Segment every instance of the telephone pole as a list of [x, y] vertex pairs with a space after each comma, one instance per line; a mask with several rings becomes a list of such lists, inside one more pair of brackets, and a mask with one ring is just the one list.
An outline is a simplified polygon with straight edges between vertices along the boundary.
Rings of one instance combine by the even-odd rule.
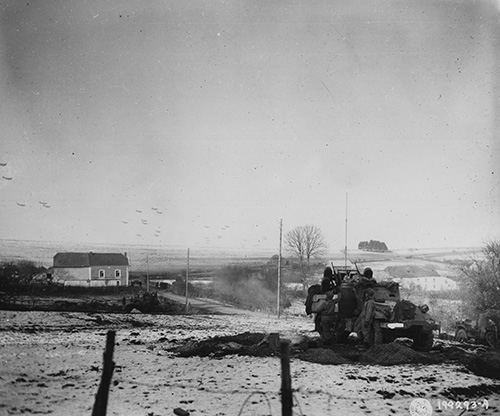
[[146, 284], [146, 292], [149, 292], [149, 255], [147, 255], [147, 267]]
[[347, 267], [347, 233], [348, 219], [347, 215], [348, 211], [348, 194], [346, 191], [346, 196], [345, 215], [345, 247], [344, 251], [345, 255], [345, 267]]
[[283, 220], [281, 218], [280, 221], [280, 232], [279, 245], [278, 266], [278, 275], [277, 296], [277, 318], [280, 318], [280, 300], [281, 278], [281, 268], [282, 246], [282, 224]]
[[190, 251], [188, 247], [187, 252], [187, 262], [186, 275], [185, 294], [186, 298], [185, 305], [185, 311], [187, 314], [189, 306], [188, 299], [188, 285], [189, 277], [190, 257]]

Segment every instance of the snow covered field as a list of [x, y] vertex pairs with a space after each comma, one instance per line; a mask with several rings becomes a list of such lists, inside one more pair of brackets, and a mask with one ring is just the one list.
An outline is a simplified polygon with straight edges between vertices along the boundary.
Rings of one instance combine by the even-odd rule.
[[[165, 316], [37, 312], [16, 312], [0, 311], [0, 415], [29, 414], [76, 415], [90, 414], [99, 381], [106, 331], [114, 328], [117, 332], [114, 360], [116, 364], [108, 405], [108, 415], [169, 415], [177, 406], [186, 410], [192, 415], [280, 415], [280, 362], [278, 357], [258, 357], [231, 355], [220, 358], [196, 357], [180, 358], [170, 352], [172, 347], [218, 335], [232, 335], [247, 332], [275, 332], [294, 341], [305, 336], [311, 337], [312, 320], [304, 316], [286, 316], [280, 319], [262, 314]], [[425, 397], [437, 411], [440, 401], [450, 398], [450, 389], [461, 387], [473, 399], [488, 399], [489, 409], [477, 409], [475, 414], [497, 414], [500, 407], [500, 388], [495, 380], [474, 375], [459, 364], [378, 366], [357, 364], [323, 365], [292, 358], [291, 365], [296, 414], [321, 415], [408, 414], [409, 405], [415, 397]], [[436, 414], [456, 415], [458, 411], [443, 411]], [[483, 395], [484, 386], [488, 386], [490, 393]]]

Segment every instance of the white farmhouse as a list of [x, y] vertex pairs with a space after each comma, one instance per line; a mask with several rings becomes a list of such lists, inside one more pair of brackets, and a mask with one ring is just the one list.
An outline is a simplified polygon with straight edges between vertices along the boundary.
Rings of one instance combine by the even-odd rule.
[[51, 270], [52, 277], [54, 282], [58, 282], [73, 286], [127, 286], [129, 282], [129, 263], [126, 253], [104, 253], [62, 252], [56, 254], [53, 259], [53, 266]]

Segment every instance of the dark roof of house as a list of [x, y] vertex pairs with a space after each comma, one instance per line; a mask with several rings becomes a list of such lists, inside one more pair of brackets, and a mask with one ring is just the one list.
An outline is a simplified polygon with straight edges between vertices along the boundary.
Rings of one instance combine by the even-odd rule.
[[86, 253], [78, 252], [62, 252], [55, 255], [53, 259], [53, 263], [54, 267], [79, 267], [102, 266], [128, 266], [129, 264], [127, 256], [121, 253], [96, 253], [90, 252]]

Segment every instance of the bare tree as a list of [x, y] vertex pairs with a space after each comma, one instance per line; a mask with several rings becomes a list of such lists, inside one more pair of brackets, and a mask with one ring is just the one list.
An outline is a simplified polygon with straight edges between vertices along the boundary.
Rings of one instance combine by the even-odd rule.
[[298, 258], [304, 286], [309, 272], [310, 262], [311, 258], [324, 254], [327, 247], [326, 243], [320, 229], [313, 225], [306, 225], [296, 227], [287, 233], [285, 237], [285, 244], [288, 250], [294, 254]]

